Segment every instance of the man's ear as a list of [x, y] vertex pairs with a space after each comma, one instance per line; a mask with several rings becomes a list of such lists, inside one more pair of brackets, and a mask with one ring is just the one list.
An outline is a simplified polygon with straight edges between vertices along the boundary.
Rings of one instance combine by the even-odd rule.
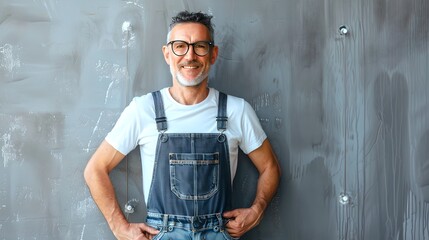
[[163, 55], [165, 60], [168, 65], [170, 65], [170, 61], [169, 59], [170, 53], [168, 47], [169, 46], [164, 45], [162, 48]]
[[211, 53], [210, 62], [213, 65], [215, 63], [218, 56], [218, 46], [214, 45]]

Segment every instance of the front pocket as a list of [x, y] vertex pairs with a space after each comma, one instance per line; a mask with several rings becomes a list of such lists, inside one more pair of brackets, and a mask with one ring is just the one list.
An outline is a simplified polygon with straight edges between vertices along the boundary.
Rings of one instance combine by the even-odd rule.
[[178, 198], [186, 200], [205, 200], [210, 198], [218, 191], [219, 181], [219, 153], [169, 153], [170, 175], [170, 184], [171, 190]]

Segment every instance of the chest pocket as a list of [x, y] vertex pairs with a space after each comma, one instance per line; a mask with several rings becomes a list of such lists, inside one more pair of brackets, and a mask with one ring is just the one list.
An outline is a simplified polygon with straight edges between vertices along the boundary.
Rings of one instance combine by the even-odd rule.
[[170, 184], [171, 190], [179, 199], [188, 200], [205, 200], [210, 198], [218, 191], [219, 185], [219, 170], [220, 166], [219, 153], [169, 153], [170, 179]]

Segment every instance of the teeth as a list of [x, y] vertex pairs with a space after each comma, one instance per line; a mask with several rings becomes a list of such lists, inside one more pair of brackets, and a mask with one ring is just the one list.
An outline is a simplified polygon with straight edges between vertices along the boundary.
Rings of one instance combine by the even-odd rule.
[[195, 69], [198, 67], [194, 66], [183, 66], [183, 68], [188, 69]]

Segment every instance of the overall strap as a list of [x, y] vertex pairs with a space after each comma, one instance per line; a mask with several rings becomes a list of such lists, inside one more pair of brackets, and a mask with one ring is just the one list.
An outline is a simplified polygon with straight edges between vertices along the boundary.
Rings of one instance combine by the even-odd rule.
[[162, 97], [160, 91], [154, 91], [156, 92], [152, 92], [152, 94], [154, 102], [156, 118], [155, 119], [157, 124], [157, 128], [159, 132], [167, 130], [167, 120], [165, 116], [164, 105], [162, 99]]
[[224, 131], [227, 129], [227, 123], [228, 119], [227, 114], [227, 96], [225, 93], [221, 92], [219, 92], [219, 98], [218, 111], [218, 115], [216, 118], [217, 124], [217, 128], [218, 130], [223, 132]]

